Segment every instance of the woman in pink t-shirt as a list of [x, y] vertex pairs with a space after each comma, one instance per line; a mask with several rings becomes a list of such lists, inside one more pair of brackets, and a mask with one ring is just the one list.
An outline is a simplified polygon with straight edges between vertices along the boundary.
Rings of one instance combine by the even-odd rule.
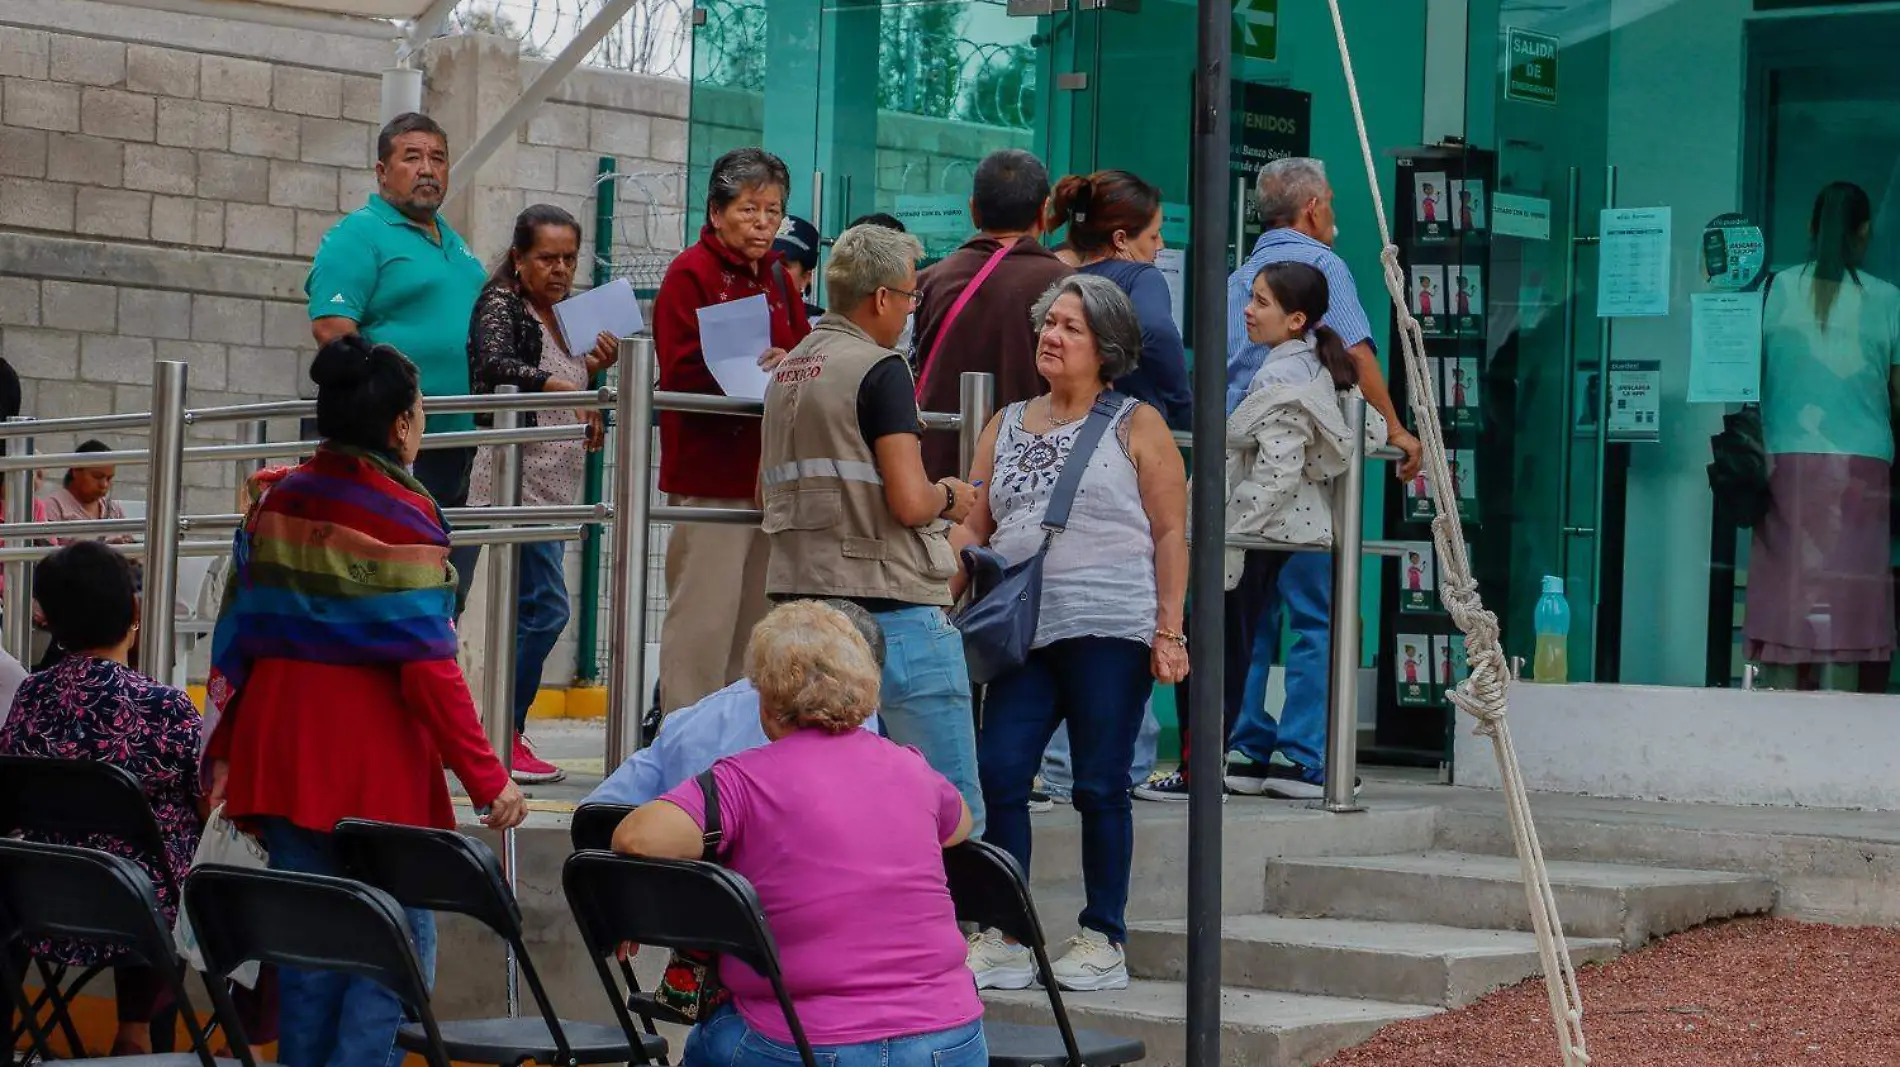
[[[771, 744], [720, 760], [713, 768], [724, 826], [723, 863], [755, 885], [778, 946], [786, 982], [809, 1041], [837, 1067], [984, 1067], [988, 1059], [977, 996], [945, 877], [941, 850], [968, 837], [972, 815], [955, 789], [917, 753], [858, 728], [877, 705], [880, 673], [868, 644], [840, 611], [808, 600], [779, 606], [755, 628], [746, 655], [746, 676], [759, 691], [761, 724]], [[768, 981], [729, 956], [720, 962], [720, 977], [734, 1000], [692, 1031], [685, 1048], [683, 1067], [795, 1064], [799, 1057]], [[701, 856], [705, 801], [697, 781], [689, 781], [627, 817], [613, 838], [618, 853], [695, 860]]]

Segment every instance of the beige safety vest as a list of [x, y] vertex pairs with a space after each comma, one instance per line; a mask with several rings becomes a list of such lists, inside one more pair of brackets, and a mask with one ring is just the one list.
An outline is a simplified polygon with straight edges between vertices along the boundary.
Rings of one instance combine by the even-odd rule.
[[946, 520], [938, 519], [921, 528], [906, 527], [890, 513], [872, 447], [862, 438], [856, 413], [862, 380], [877, 363], [893, 355], [845, 317], [828, 313], [777, 367], [765, 393], [761, 477], [765, 530], [772, 542], [767, 581], [768, 594], [886, 599], [921, 605], [950, 606], [948, 582], [955, 569]]

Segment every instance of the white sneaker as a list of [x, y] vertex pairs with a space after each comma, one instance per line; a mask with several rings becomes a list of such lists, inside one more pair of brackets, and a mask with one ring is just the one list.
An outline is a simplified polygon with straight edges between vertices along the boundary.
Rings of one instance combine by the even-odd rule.
[[1058, 986], [1064, 990], [1078, 992], [1122, 989], [1128, 987], [1129, 979], [1123, 947], [1111, 944], [1105, 934], [1089, 929], [1084, 929], [1069, 941], [1069, 947], [1063, 956], [1051, 965]]
[[985, 930], [970, 936], [966, 963], [973, 974], [978, 989], [1020, 990], [1030, 988], [1036, 981], [1037, 976], [1034, 955], [1025, 945], [1010, 943], [994, 932]]

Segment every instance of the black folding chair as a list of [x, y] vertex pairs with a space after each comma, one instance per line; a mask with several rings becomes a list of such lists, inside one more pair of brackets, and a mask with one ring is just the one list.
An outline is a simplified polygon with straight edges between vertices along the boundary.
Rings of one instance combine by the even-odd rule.
[[[540, 1013], [540, 1017], [440, 1021], [443, 1042], [454, 1061], [512, 1067], [528, 1061], [549, 1065], [648, 1062], [667, 1053], [666, 1041], [655, 1035], [632, 1046], [618, 1026], [559, 1020], [525, 944], [518, 902], [506, 884], [494, 853], [482, 841], [451, 831], [346, 818], [335, 826], [334, 841], [346, 874], [391, 894], [403, 907], [461, 914], [482, 923], [510, 946]], [[411, 1023], [398, 1032], [398, 1045], [418, 1052], [426, 1039], [419, 1027]]]
[[206, 981], [234, 1048], [246, 1040], [225, 982], [236, 969], [250, 961], [290, 968], [339, 973], [376, 982], [391, 991], [420, 1024], [424, 1039], [417, 1050], [432, 1067], [452, 1067], [429, 1001], [429, 991], [401, 907], [386, 892], [351, 880], [312, 874], [252, 870], [207, 864], [194, 870], [185, 885], [184, 902], [210, 975], [219, 980]]
[[[30, 1007], [24, 976], [15, 969], [5, 949], [27, 939], [47, 937], [72, 938], [113, 945], [138, 962], [153, 969], [165, 982], [186, 1023], [192, 1046], [191, 1053], [109, 1057], [99, 1062], [144, 1067], [260, 1067], [240, 1040], [232, 1043], [236, 1059], [212, 1058], [208, 1033], [189, 1008], [183, 970], [175, 953], [170, 925], [164, 921], [152, 883], [144, 871], [130, 860], [98, 850], [0, 839], [0, 976], [12, 1001], [22, 1010]], [[43, 1060], [51, 1060], [50, 1035], [30, 1012], [25, 1023], [35, 1053]], [[221, 983], [207, 982], [216, 993]]]
[[[81, 841], [93, 835], [107, 835], [129, 844], [138, 854], [152, 861], [152, 868], [168, 879], [164, 838], [138, 780], [118, 765], [89, 761], [0, 755], [0, 838], [22, 833]], [[79, 1048], [79, 1037], [67, 1004], [106, 968], [98, 966], [86, 968], [67, 983], [65, 966], [34, 960], [43, 991], [29, 1006], [27, 1016], [11, 1031], [8, 1047], [16, 1045], [30, 1022], [50, 1007], [50, 1018], [74, 1049]]]
[[958, 920], [998, 931], [1032, 950], [1040, 982], [1047, 991], [1056, 1026], [1052, 1027], [985, 1021], [990, 1064], [1000, 1067], [1037, 1067], [1064, 1062], [1070, 1067], [1111, 1067], [1140, 1062], [1146, 1055], [1144, 1042], [1095, 1031], [1073, 1029], [1052, 972], [1044, 935], [1021, 868], [1010, 854], [992, 844], [971, 840], [944, 851], [946, 873]]
[[[634, 807], [630, 805], [594, 803], [581, 805], [571, 816], [570, 839], [575, 851], [611, 851], [612, 834]], [[656, 1034], [656, 1022], [666, 1022], [678, 1025], [692, 1026], [693, 1022], [658, 1001], [653, 994], [641, 989], [630, 961], [617, 960], [627, 992], [627, 1005], [640, 1019], [646, 1033]]]
[[630, 1037], [634, 1034], [632, 1019], [607, 962], [623, 942], [671, 950], [706, 951], [737, 958], [770, 982], [804, 1066], [817, 1067], [817, 1061], [792, 1002], [781, 971], [777, 949], [755, 890], [743, 876], [712, 863], [623, 856], [597, 851], [581, 851], [569, 857], [563, 869], [563, 885], [587, 949], [620, 1022]]

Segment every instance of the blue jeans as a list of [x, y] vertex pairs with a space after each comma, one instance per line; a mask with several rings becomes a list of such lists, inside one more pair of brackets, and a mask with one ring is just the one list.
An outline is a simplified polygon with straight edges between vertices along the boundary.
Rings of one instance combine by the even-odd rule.
[[[986, 1067], [988, 1060], [986, 1039], [981, 1020], [945, 1030], [849, 1045], [813, 1045], [817, 1067]], [[802, 1061], [796, 1046], [774, 1040], [753, 1029], [731, 1005], [726, 1005], [689, 1032], [682, 1055], [682, 1067], [801, 1067]]]
[[978, 738], [979, 768], [992, 820], [987, 840], [1011, 853], [1027, 873], [1030, 869], [1032, 835], [1027, 807], [1028, 795], [1043, 753], [1059, 722], [1068, 722], [1075, 776], [1073, 802], [1081, 817], [1083, 875], [1086, 901], [1079, 923], [1119, 944], [1126, 941], [1125, 916], [1133, 849], [1130, 775], [1146, 697], [1152, 686], [1149, 647], [1141, 641], [1081, 636], [1034, 649], [1025, 665], [988, 685]]
[[971, 809], [974, 836], [983, 836], [986, 827], [985, 804], [977, 773], [977, 752], [970, 686], [961, 635], [937, 606], [917, 606], [874, 614], [885, 635], [886, 651], [878, 713], [886, 735], [895, 742], [917, 748], [934, 768], [955, 786]]
[[570, 620], [570, 606], [564, 571], [565, 542], [526, 542], [520, 545], [514, 708], [516, 733], [524, 732], [529, 709], [538, 694], [546, 661]]
[[[1057, 729], [1044, 753], [1040, 771], [1042, 788], [1046, 794], [1064, 799], [1070, 798], [1073, 791], [1072, 759], [1067, 723], [1058, 724]], [[1130, 776], [1131, 787], [1145, 782], [1152, 773], [1156, 763], [1160, 724], [1153, 713], [1151, 699], [1145, 707], [1136, 745]]]
[[[1330, 666], [1329, 662], [1332, 583], [1332, 555], [1317, 553], [1293, 553], [1281, 568], [1273, 595], [1262, 610], [1239, 713], [1229, 739], [1229, 748], [1257, 762], [1267, 762], [1276, 749], [1304, 771], [1309, 781], [1324, 781]], [[1277, 724], [1265, 711], [1266, 691], [1279, 640], [1279, 612], [1284, 611], [1294, 636], [1286, 666], [1286, 699]]]
[[[280, 972], [279, 1046], [276, 1061], [288, 1067], [400, 1067], [406, 1054], [394, 1046], [397, 1029], [404, 1020], [404, 1009], [395, 994], [376, 982], [336, 973], [283, 968]], [[305, 829], [279, 817], [261, 820], [271, 870], [338, 876], [342, 874], [330, 835]], [[433, 984], [436, 942], [434, 914], [426, 910], [404, 909], [426, 980]]]

